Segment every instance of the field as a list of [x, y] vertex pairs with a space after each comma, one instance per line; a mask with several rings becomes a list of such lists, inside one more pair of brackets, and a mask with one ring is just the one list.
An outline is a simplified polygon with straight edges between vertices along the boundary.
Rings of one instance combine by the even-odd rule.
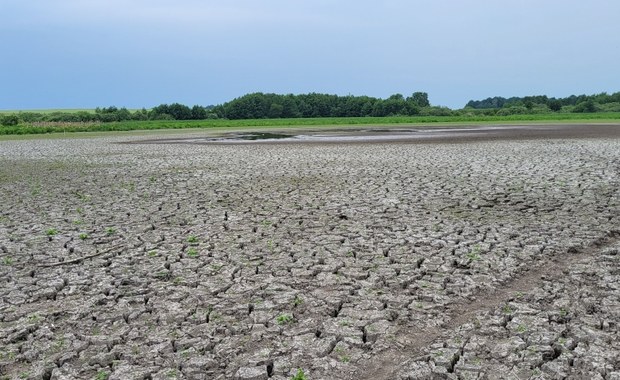
[[552, 126], [566, 134], [479, 135], [475, 137], [367, 143], [208, 143], [206, 129], [165, 133], [80, 135], [0, 141], [0, 379], [239, 379], [243, 380], [334, 379], [620, 379], [620, 124], [593, 126]]
[[65, 133], [70, 132], [92, 132], [173, 129], [203, 129], [226, 128], [276, 128], [350, 126], [388, 126], [399, 125], [404, 126], [427, 125], [450, 125], [459, 126], [465, 124], [479, 124], [533, 123], [553, 123], [558, 121], [572, 123], [598, 122], [603, 123], [618, 122], [620, 118], [620, 113], [598, 113], [586, 114], [564, 113], [551, 113], [549, 114], [540, 114], [501, 116], [467, 115], [455, 116], [396, 116], [392, 117], [322, 118], [266, 119], [234, 120], [217, 120], [163, 121], [159, 120], [145, 121], [129, 121], [105, 123], [42, 123], [38, 125], [0, 126], [0, 135], [33, 134]]

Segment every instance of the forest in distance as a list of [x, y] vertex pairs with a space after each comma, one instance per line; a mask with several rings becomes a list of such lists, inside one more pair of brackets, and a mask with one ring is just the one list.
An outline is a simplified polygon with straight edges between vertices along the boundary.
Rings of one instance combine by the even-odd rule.
[[395, 94], [385, 99], [367, 96], [344, 96], [314, 93], [296, 95], [292, 94], [285, 95], [259, 92], [245, 95], [216, 106], [189, 106], [177, 103], [159, 105], [149, 109], [130, 110], [126, 108], [113, 106], [89, 110], [38, 112], [22, 111], [0, 115], [0, 124], [5, 127], [23, 125], [35, 125], [43, 123], [104, 123], [129, 121], [170, 120], [202, 120], [219, 119], [230, 120], [263, 119], [327, 118], [418, 116], [451, 116], [456, 117], [487, 116], [536, 115], [564, 113], [592, 113], [603, 112], [607, 113], [620, 112], [620, 91], [612, 94], [603, 93], [592, 95], [573, 95], [563, 98], [540, 96], [513, 97], [509, 98], [497, 97], [469, 101], [464, 108], [455, 110], [445, 107], [431, 105], [427, 92], [415, 92], [406, 97], [401, 94]]

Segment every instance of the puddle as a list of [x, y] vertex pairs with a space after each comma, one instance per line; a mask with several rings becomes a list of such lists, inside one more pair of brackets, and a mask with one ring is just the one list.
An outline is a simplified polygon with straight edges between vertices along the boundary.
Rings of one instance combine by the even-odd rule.
[[273, 140], [284, 139], [294, 137], [288, 134], [272, 133], [245, 133], [241, 134], [235, 136], [227, 139], [235, 139], [251, 141], [264, 140]]

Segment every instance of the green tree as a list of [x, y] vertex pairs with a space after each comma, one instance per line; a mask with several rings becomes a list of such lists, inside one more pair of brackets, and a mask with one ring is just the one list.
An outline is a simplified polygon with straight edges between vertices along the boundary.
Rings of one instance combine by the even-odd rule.
[[12, 115], [8, 115], [1, 117], [0, 118], [0, 124], [4, 126], [15, 126], [19, 124], [19, 118], [17, 115], [11, 114]]
[[549, 109], [555, 112], [557, 112], [561, 110], [562, 106], [561, 100], [553, 99], [549, 101], [548, 104]]
[[425, 92], [414, 92], [411, 97], [410, 96], [407, 100], [409, 101], [414, 105], [421, 108], [430, 106], [430, 103], [428, 99], [428, 94]]
[[597, 111], [597, 107], [592, 99], [588, 99], [577, 104], [574, 109], [573, 112], [580, 113], [593, 113]]

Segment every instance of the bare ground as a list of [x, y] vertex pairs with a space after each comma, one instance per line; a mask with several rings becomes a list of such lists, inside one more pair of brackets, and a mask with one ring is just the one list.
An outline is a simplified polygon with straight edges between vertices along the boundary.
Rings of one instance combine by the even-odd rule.
[[150, 145], [136, 136], [129, 146], [123, 138], [0, 142], [0, 377], [43, 379], [224, 379], [290, 379], [301, 367], [309, 379], [500, 379], [620, 379], [619, 323], [620, 317], [619, 224], [620, 127], [566, 126], [551, 126], [546, 135], [524, 133], [429, 141], [365, 144], [268, 144], [220, 145], [182, 144], [187, 135]]

